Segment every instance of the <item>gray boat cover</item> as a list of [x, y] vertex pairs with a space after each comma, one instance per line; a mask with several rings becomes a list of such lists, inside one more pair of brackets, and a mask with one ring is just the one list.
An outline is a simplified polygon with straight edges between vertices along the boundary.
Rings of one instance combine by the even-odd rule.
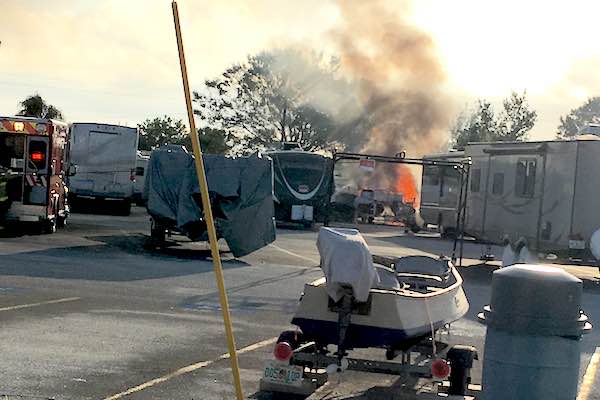
[[334, 301], [338, 301], [343, 295], [343, 286], [351, 286], [355, 298], [360, 302], [367, 301], [371, 288], [381, 282], [374, 267], [372, 257], [366, 242], [358, 230], [354, 229], [321, 227], [319, 231], [317, 242], [317, 246], [320, 256], [320, 265], [326, 277], [326, 290], [328, 294]]
[[[212, 208], [218, 235], [225, 239], [230, 249], [235, 257], [243, 256], [263, 247], [275, 240], [272, 164], [271, 159], [257, 154], [247, 157], [231, 158], [220, 155], [207, 154], [203, 156]], [[148, 165], [143, 194], [149, 214], [158, 221], [185, 234], [192, 240], [207, 240], [206, 227], [203, 217], [201, 199], [193, 157], [183, 146], [166, 145], [152, 151]]]

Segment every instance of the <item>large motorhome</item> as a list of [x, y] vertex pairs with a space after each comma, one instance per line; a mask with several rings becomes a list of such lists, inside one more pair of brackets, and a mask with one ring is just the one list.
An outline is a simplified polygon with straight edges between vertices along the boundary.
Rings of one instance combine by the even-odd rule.
[[138, 139], [138, 132], [136, 128], [98, 123], [73, 123], [71, 131], [71, 162], [77, 166], [77, 175], [70, 179], [70, 195], [74, 201], [85, 199], [90, 200], [101, 200], [112, 206], [112, 208], [120, 214], [128, 215], [130, 213], [131, 203], [133, 199]]
[[275, 215], [277, 221], [289, 221], [301, 223], [307, 226], [313, 225], [314, 220], [325, 217], [325, 210], [329, 202], [331, 181], [331, 173], [333, 166], [333, 160], [320, 154], [309, 152], [297, 148], [266, 152], [273, 160], [273, 167], [275, 199]]
[[22, 117], [0, 117], [0, 223], [10, 228], [17, 223], [26, 223], [35, 224], [42, 232], [51, 233], [65, 224], [68, 214], [65, 179], [69, 171], [68, 152], [68, 143], [69, 129], [67, 124], [57, 120]]
[[[481, 240], [499, 243], [506, 235], [513, 242], [522, 237], [526, 239], [529, 247], [543, 253], [550, 253], [565, 257], [573, 256], [580, 258], [589, 256], [589, 241], [592, 234], [600, 228], [600, 213], [597, 208], [600, 182], [600, 140], [569, 140], [563, 141], [470, 143], [464, 150], [464, 156], [472, 158], [468, 186], [465, 232]], [[424, 174], [423, 183], [429, 179]]]

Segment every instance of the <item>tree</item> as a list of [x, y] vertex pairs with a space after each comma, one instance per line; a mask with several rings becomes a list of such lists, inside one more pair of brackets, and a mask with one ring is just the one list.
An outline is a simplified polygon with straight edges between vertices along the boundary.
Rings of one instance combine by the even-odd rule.
[[537, 112], [531, 109], [527, 101], [525, 92], [521, 95], [513, 91], [508, 99], [503, 100], [503, 110], [498, 120], [498, 128], [496, 140], [501, 141], [519, 141], [526, 140], [528, 133], [534, 126], [537, 118]]
[[[148, 119], [138, 126], [140, 133], [138, 149], [143, 150], [151, 150], [165, 144], [185, 145], [188, 150], [192, 151], [191, 141], [189, 137], [188, 130], [182, 120], [173, 120], [169, 115], [152, 119]], [[231, 148], [230, 142], [228, 137], [223, 130], [205, 128], [198, 131], [199, 137], [203, 152], [211, 154], [226, 154]]]
[[146, 119], [143, 123], [138, 125], [139, 131], [140, 132], [138, 149], [143, 150], [151, 150], [165, 144], [179, 144], [184, 140], [187, 134], [187, 129], [182, 120], [173, 120], [169, 115], [152, 119]]
[[497, 124], [493, 108], [490, 102], [480, 99], [475, 109], [470, 112], [464, 111], [460, 114], [452, 128], [452, 135], [455, 148], [462, 148], [470, 142], [480, 142], [493, 141], [497, 135]]
[[477, 106], [471, 110], [466, 110], [460, 113], [451, 129], [454, 148], [462, 148], [470, 142], [525, 141], [528, 134], [535, 124], [537, 117], [537, 112], [531, 109], [527, 101], [525, 92], [521, 95], [513, 91], [510, 97], [503, 100], [503, 106], [500, 114], [496, 115], [492, 105], [489, 101], [482, 99], [478, 100]]
[[63, 115], [61, 111], [53, 105], [47, 104], [39, 94], [35, 94], [28, 97], [19, 104], [21, 108], [16, 115], [31, 117], [53, 119], [63, 120]]
[[[272, 147], [276, 142], [297, 141], [307, 150], [322, 149], [336, 141], [339, 130], [335, 129], [335, 119], [332, 104], [341, 104], [348, 100], [342, 90], [325, 90], [334, 86], [349, 89], [345, 82], [336, 78], [334, 74], [337, 68], [336, 60], [325, 63], [321, 57], [312, 53], [307, 55], [292, 49], [286, 49], [250, 56], [244, 64], [233, 65], [215, 79], [206, 81], [201, 90], [194, 92], [195, 112], [207, 127], [223, 130], [238, 139], [238, 150]], [[323, 99], [328, 96], [327, 104]]]
[[585, 103], [579, 107], [570, 111], [566, 116], [560, 118], [560, 123], [557, 129], [557, 138], [562, 139], [568, 139], [578, 135], [580, 130], [588, 124], [596, 123], [600, 123], [600, 97], [594, 97], [587, 99]]

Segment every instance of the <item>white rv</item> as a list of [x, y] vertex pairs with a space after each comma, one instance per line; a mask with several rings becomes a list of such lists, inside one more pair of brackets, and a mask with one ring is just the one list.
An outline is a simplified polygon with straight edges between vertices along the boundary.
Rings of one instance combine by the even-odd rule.
[[138, 132], [136, 128], [98, 123], [74, 123], [71, 130], [70, 151], [71, 163], [77, 166], [77, 174], [70, 179], [70, 197], [75, 201], [84, 199], [108, 201], [112, 202], [112, 208], [120, 214], [129, 215], [134, 191], [136, 159], [138, 140]]
[[[463, 154], [472, 160], [468, 185], [465, 232], [482, 240], [500, 243], [506, 234], [513, 243], [522, 237], [526, 239], [528, 246], [538, 252], [555, 254], [562, 258], [590, 259], [590, 239], [593, 233], [600, 228], [600, 213], [598, 200], [600, 193], [600, 140], [570, 140], [566, 141], [476, 143], [467, 144]], [[423, 188], [423, 196], [428, 192]], [[448, 218], [449, 225], [453, 218]], [[427, 180], [424, 175], [424, 185]]]

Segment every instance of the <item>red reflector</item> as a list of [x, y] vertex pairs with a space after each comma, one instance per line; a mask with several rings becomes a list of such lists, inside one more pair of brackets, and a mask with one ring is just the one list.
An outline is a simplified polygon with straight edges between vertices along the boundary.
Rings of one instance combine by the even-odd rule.
[[31, 153], [31, 159], [34, 161], [40, 161], [44, 160], [44, 154], [40, 152], [35, 152]]
[[290, 344], [286, 342], [280, 342], [276, 344], [276, 345], [273, 353], [276, 359], [280, 361], [287, 361], [291, 358], [293, 354], [293, 350]]
[[444, 379], [448, 377], [450, 373], [451, 370], [449, 365], [445, 360], [441, 359], [435, 359], [431, 364], [431, 372], [434, 377], [438, 379]]

